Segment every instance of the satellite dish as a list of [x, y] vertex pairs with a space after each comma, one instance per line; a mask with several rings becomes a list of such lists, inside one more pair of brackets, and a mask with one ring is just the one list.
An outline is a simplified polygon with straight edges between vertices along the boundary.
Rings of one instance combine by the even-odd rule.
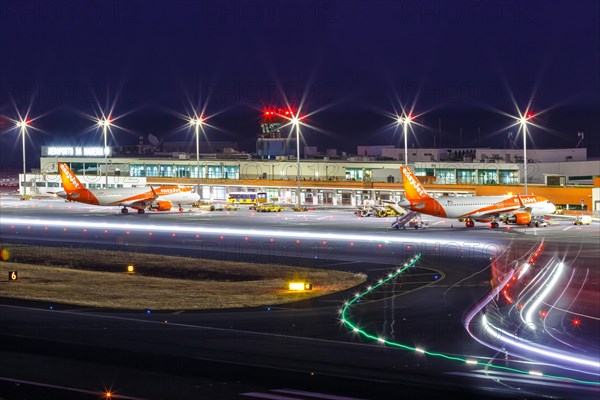
[[149, 134], [148, 137], [148, 141], [151, 145], [156, 146], [160, 144], [160, 142], [158, 138], [152, 134]]

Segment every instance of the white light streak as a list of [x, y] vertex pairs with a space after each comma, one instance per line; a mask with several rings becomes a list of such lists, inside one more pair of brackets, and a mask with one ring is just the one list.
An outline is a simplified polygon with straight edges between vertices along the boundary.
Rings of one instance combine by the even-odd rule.
[[554, 351], [548, 350], [538, 347], [538, 345], [522, 338], [515, 338], [515, 336], [491, 324], [483, 314], [482, 319], [482, 323], [485, 329], [494, 339], [498, 339], [508, 344], [522, 349], [531, 352], [562, 361], [566, 361], [595, 368], [594, 374], [598, 376], [598, 370], [600, 367], [600, 362], [583, 358], [576, 357], [563, 352]]
[[[564, 267], [564, 263], [558, 263], [551, 275], [545, 282], [545, 288], [538, 296], [536, 292], [532, 298], [537, 295], [536, 299], [528, 309], [527, 305], [531, 299], [525, 304], [523, 308], [527, 310], [525, 314], [524, 320], [527, 326], [533, 330], [536, 329], [532, 319], [533, 314], [545, 298], [554, 288], [558, 282], [562, 271]], [[544, 285], [540, 286], [543, 287]]]
[[[79, 228], [136, 231], [146, 232], [150, 231], [155, 233], [160, 232], [172, 233], [209, 234], [231, 236], [275, 237], [293, 239], [311, 239], [331, 241], [378, 242], [385, 238], [392, 243], [404, 244], [410, 239], [405, 236], [393, 237], [375, 234], [363, 234], [298, 231], [263, 229], [233, 228], [218, 226], [211, 227], [207, 226], [164, 225], [135, 223], [106, 222], [74, 220], [31, 218], [0, 216], [0, 225], [13, 225], [18, 226], [23, 225], [38, 226]], [[453, 240], [428, 239], [420, 238], [425, 244], [445, 244], [461, 245], [461, 242]], [[474, 245], [465, 241], [463, 245], [472, 248], [479, 248], [485, 252], [485, 243]]]

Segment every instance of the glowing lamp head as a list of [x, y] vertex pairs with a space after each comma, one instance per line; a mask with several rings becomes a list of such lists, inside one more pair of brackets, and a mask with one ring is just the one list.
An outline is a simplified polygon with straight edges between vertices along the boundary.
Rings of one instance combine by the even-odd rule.
[[297, 117], [295, 116], [291, 118], [291, 123], [296, 126], [300, 123], [300, 119]]
[[533, 114], [531, 113], [526, 113], [526, 114], [521, 116], [519, 119], [520, 124], [523, 125], [527, 124], [530, 119], [533, 118]]
[[190, 125], [195, 126], [199, 126], [203, 124], [204, 120], [204, 119], [200, 117], [195, 117], [197, 118], [191, 118], [190, 121]]
[[98, 125], [102, 127], [108, 127], [110, 124], [110, 118], [103, 118], [98, 120]]
[[400, 125], [406, 125], [410, 124], [412, 118], [409, 114], [409, 116], [397, 116], [397, 123]]
[[16, 126], [19, 128], [25, 128], [29, 125], [29, 121], [27, 120], [19, 120], [21, 121], [17, 121]]

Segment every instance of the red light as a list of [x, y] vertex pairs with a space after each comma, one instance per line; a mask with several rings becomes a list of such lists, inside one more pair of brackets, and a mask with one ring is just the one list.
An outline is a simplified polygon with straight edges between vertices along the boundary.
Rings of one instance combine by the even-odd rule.
[[542, 309], [541, 313], [540, 313], [543, 318], [545, 318], [547, 316], [547, 312], [543, 310]]
[[573, 326], [578, 327], [580, 326], [581, 322], [581, 320], [576, 318], [575, 317], [572, 321]]

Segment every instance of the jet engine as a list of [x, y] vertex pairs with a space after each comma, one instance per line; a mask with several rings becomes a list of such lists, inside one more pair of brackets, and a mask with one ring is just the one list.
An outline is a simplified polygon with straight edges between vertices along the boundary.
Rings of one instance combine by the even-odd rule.
[[159, 211], [167, 211], [171, 210], [172, 206], [172, 202], [170, 201], [159, 201], [158, 200], [156, 209]]
[[521, 213], [516, 213], [513, 215], [507, 218], [507, 222], [515, 224], [520, 225], [528, 225], [531, 221], [531, 216], [529, 213], [523, 212], [519, 212]]

